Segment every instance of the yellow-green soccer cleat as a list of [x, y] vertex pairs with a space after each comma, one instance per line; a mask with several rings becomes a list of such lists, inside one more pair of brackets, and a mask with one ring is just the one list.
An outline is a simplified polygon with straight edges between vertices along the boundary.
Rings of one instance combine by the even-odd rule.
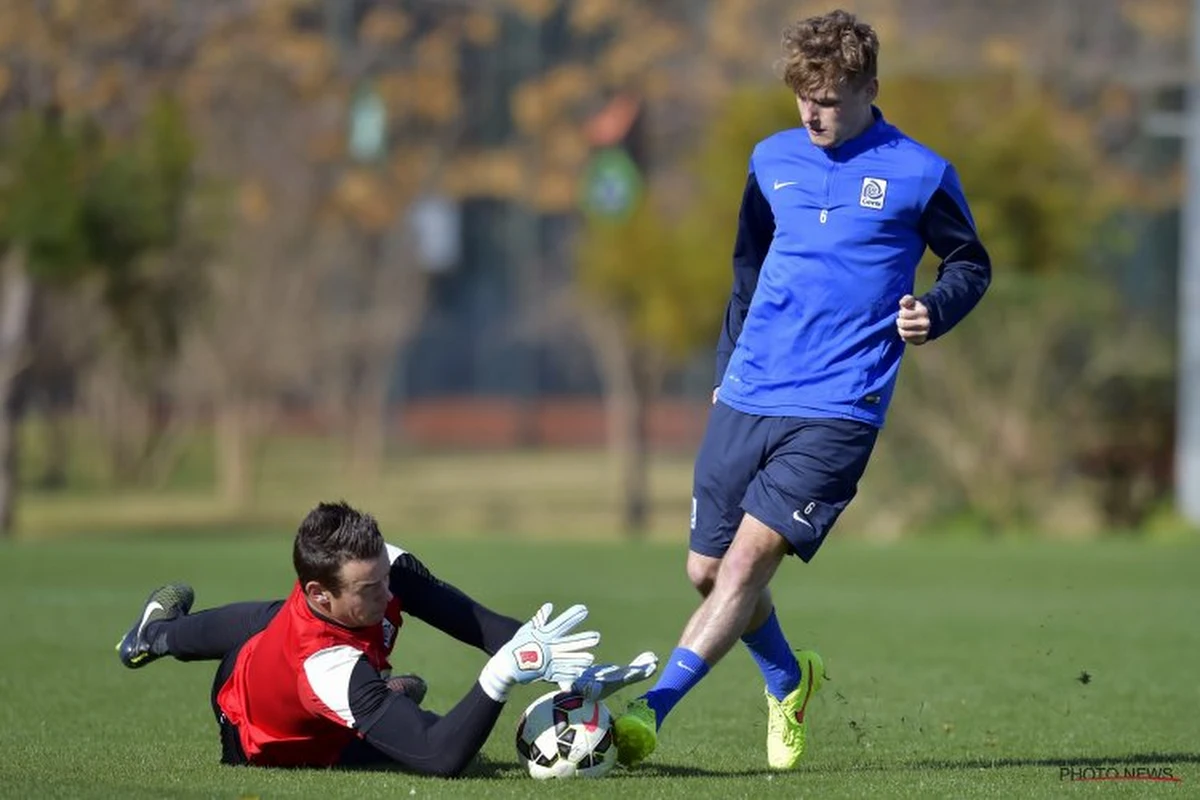
[[643, 760], [653, 752], [657, 744], [657, 727], [656, 714], [643, 697], [630, 702], [623, 713], [614, 719], [614, 736], [618, 751], [618, 763], [627, 767], [632, 766]]
[[788, 770], [796, 767], [805, 753], [807, 727], [806, 712], [809, 701], [821, 686], [824, 675], [824, 666], [821, 658], [815, 651], [802, 651], [796, 655], [801, 671], [801, 683], [796, 689], [782, 700], [776, 700], [768, 691], [766, 695], [768, 706], [767, 751], [768, 764], [771, 769]]

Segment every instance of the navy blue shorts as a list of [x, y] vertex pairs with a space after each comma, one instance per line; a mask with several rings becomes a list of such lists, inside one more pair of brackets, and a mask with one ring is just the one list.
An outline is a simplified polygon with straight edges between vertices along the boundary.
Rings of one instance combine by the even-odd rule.
[[692, 505], [690, 550], [705, 556], [721, 558], [731, 545], [744, 513], [748, 513], [784, 537], [801, 560], [810, 561], [844, 509], [854, 497], [878, 435], [878, 428], [862, 422], [840, 419], [759, 416], [743, 413], [719, 402], [713, 408], [695, 464]]

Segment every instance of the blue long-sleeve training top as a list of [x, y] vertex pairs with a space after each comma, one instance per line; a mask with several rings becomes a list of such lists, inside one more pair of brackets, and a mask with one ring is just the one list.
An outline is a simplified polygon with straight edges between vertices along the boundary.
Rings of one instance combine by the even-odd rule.
[[901, 297], [913, 291], [915, 273], [926, 246], [942, 260], [934, 287], [919, 299], [930, 309], [932, 340], [948, 332], [976, 305], [990, 284], [991, 266], [952, 164], [892, 126], [875, 108], [875, 121], [864, 133], [834, 148], [823, 149], [812, 144], [804, 127], [780, 132], [760, 142], [753, 151], [741, 207], [733, 260], [733, 286], [717, 349], [716, 380], [720, 400], [736, 409], [756, 415], [855, 419], [882, 427], [894, 388], [904, 346], [895, 326]]

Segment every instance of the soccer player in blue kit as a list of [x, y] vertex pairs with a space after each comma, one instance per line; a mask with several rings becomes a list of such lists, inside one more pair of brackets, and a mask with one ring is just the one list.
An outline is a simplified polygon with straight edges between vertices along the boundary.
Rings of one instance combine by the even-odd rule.
[[[765, 677], [768, 711], [767, 760], [771, 769], [793, 769], [805, 753], [807, 704], [825, 675], [821, 657], [811, 650], [793, 653], [775, 614], [768, 584], [786, 555], [809, 562], [855, 493], [884, 420], [906, 345], [922, 345], [947, 333], [976, 306], [990, 283], [991, 268], [953, 166], [891, 125], [876, 106], [879, 39], [872, 28], [842, 10], [794, 23], [783, 32], [783, 80], [796, 97], [803, 126], [772, 135], [754, 147], [742, 200], [733, 257], [733, 288], [718, 343], [713, 410], [695, 462], [688, 577], [703, 597], [652, 690], [631, 702], [615, 723], [620, 762], [630, 766], [655, 750], [659, 729], [672, 708], [741, 638]], [[915, 272], [927, 247], [942, 260], [934, 286], [922, 297], [913, 297]]]

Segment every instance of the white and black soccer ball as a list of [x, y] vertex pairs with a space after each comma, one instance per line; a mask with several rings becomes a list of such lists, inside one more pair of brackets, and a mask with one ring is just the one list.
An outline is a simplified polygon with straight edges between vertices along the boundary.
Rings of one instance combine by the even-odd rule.
[[578, 693], [567, 691], [552, 691], [536, 699], [522, 713], [516, 730], [516, 748], [519, 756], [534, 779], [585, 777], [592, 778], [605, 776], [616, 765], [617, 751], [613, 738], [612, 717], [604, 702], [591, 702]]

